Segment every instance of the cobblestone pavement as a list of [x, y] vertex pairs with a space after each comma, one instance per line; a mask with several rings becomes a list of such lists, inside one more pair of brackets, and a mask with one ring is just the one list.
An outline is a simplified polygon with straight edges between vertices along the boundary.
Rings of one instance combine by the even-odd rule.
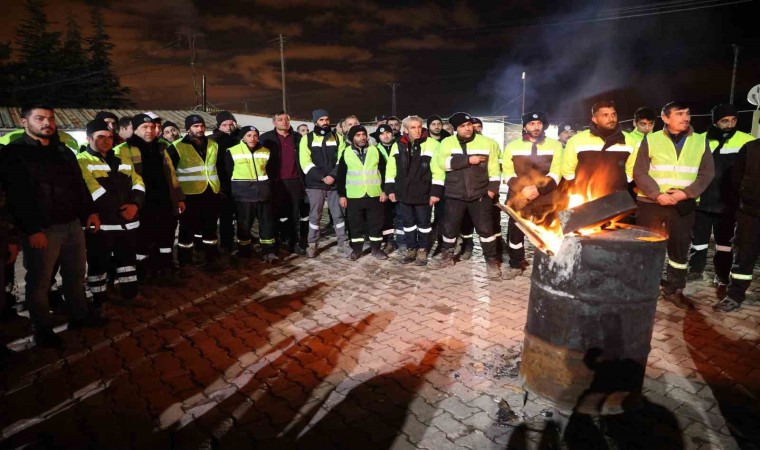
[[[198, 270], [186, 289], [144, 287], [144, 294], [159, 301], [154, 311], [106, 305], [111, 322], [104, 330], [64, 331], [65, 352], [36, 348], [21, 340], [11, 346], [20, 351], [0, 374], [0, 448], [290, 448], [429, 449], [582, 448], [668, 448], [713, 449], [758, 448], [758, 395], [760, 391], [759, 282], [755, 281], [744, 309], [722, 316], [711, 312], [716, 292], [708, 281], [690, 282], [687, 291], [699, 306], [688, 313], [660, 301], [646, 374], [644, 410], [602, 419], [580, 415], [564, 416], [522, 390], [517, 379], [530, 280], [526, 275], [511, 281], [487, 281], [481, 255], [441, 271], [399, 265], [397, 255], [382, 263], [367, 255], [355, 263], [339, 256], [332, 240], [316, 259], [290, 256], [276, 266], [257, 262], [212, 276]], [[22, 337], [28, 324], [23, 319], [2, 329], [6, 340]]]

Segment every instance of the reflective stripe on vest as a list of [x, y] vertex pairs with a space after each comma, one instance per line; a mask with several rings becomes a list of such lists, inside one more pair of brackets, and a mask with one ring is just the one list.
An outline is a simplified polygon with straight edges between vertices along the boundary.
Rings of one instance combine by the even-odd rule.
[[176, 169], [177, 179], [183, 192], [191, 195], [203, 193], [209, 185], [215, 194], [221, 189], [216, 167], [218, 147], [216, 142], [208, 139], [205, 162], [195, 150], [193, 146], [184, 142], [177, 142], [175, 145], [180, 157]]
[[266, 166], [270, 156], [269, 150], [264, 147], [257, 148], [253, 154], [244, 142], [240, 143], [228, 149], [233, 160], [234, 166], [231, 179], [234, 180], [259, 181], [264, 181], [268, 179], [266, 171]]
[[670, 137], [666, 135], [664, 131], [649, 133], [646, 138], [648, 143], [650, 162], [649, 174], [658, 184], [662, 193], [674, 188], [681, 189], [689, 186], [696, 180], [699, 168], [705, 149], [705, 136], [694, 133], [687, 137], [679, 156]]
[[378, 166], [380, 155], [379, 150], [375, 147], [370, 146], [367, 149], [364, 165], [354, 152], [352, 148], [348, 147], [344, 153], [344, 159], [347, 167], [346, 184], [346, 194], [348, 198], [361, 198], [367, 195], [370, 197], [379, 197], [381, 193], [381, 177]]

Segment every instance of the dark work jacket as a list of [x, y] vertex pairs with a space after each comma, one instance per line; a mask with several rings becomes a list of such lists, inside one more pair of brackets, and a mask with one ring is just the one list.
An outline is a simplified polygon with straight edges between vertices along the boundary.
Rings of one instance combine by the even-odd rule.
[[104, 177], [96, 178], [101, 187], [105, 189], [106, 193], [100, 196], [94, 201], [102, 224], [122, 225], [126, 223], [119, 209], [125, 204], [133, 204], [139, 208], [144, 207], [145, 193], [139, 190], [133, 188], [133, 183], [132, 176], [119, 171], [119, 166], [122, 160], [115, 155], [115, 151], [111, 150], [104, 156], [99, 153], [88, 146], [85, 152], [97, 158], [104, 163], [111, 167], [111, 171]]
[[5, 188], [11, 213], [14, 217], [18, 226], [23, 233], [29, 235], [39, 232], [52, 225], [68, 223], [75, 220], [85, 222], [88, 216], [96, 212], [95, 205], [87, 189], [74, 153], [55, 136], [50, 141], [50, 145], [46, 146], [24, 134], [24, 136], [3, 149], [1, 168], [3, 184]]
[[146, 198], [145, 203], [146, 207], [171, 208], [174, 215], [178, 214], [178, 203], [185, 200], [185, 196], [176, 181], [173, 164], [168, 155], [166, 143], [157, 139], [149, 143], [134, 134], [123, 145], [128, 145], [132, 153], [133, 164], [136, 171], [143, 179], [146, 190]]
[[429, 137], [424, 137], [412, 143], [404, 135], [396, 141], [399, 151], [394, 155], [396, 166], [395, 183], [389, 183], [385, 185], [387, 194], [395, 193], [397, 201], [409, 204], [428, 204], [429, 200], [432, 181], [431, 156], [422, 156], [421, 146]]
[[230, 134], [225, 133], [217, 129], [210, 137], [212, 140], [216, 141], [218, 146], [217, 165], [217, 173], [219, 177], [221, 189], [228, 197], [230, 194], [230, 187], [231, 173], [227, 168], [224, 155], [227, 153], [227, 149], [238, 144], [242, 137], [239, 132], [241, 130], [236, 130]]
[[314, 137], [320, 133], [320, 129], [309, 133], [302, 138], [307, 139], [307, 146], [310, 152], [311, 158], [315, 168], [310, 170], [304, 174], [305, 187], [309, 189], [332, 190], [336, 189], [336, 182], [329, 186], [322, 181], [324, 177], [329, 175], [335, 178], [337, 174], [338, 155], [342, 140], [337, 133], [333, 130], [328, 133], [334, 138], [335, 146], [327, 146], [327, 135], [321, 136], [326, 138], [322, 140], [322, 144], [318, 146], [314, 143]]
[[740, 149], [733, 169], [734, 191], [738, 194], [739, 208], [742, 211], [753, 216], [760, 217], [760, 138], [747, 143]]
[[698, 201], [697, 209], [703, 211], [713, 213], [726, 213], [733, 214], [737, 205], [727, 201], [732, 195], [731, 190], [733, 189], [731, 176], [738, 152], [735, 147], [732, 152], [725, 150], [724, 145], [736, 134], [736, 130], [732, 133], [726, 134], [716, 127], [711, 125], [706, 134], [708, 145], [712, 142], [711, 149], [717, 140], [717, 146], [712, 152], [715, 169], [715, 176], [708, 186], [702, 193]]
[[[280, 169], [282, 162], [280, 143], [275, 129], [263, 133], [260, 137], [260, 144], [270, 150], [270, 159], [268, 163], [268, 172], [270, 172], [273, 179], [279, 179]], [[291, 126], [290, 133], [294, 138], [295, 157], [294, 159], [296, 167], [296, 171], [303, 176], [299, 161], [299, 155], [300, 141], [302, 137], [300, 133], [295, 132]]]

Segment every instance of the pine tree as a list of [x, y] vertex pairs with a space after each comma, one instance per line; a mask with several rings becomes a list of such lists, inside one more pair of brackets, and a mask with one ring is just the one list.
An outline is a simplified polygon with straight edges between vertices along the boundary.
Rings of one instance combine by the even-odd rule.
[[63, 42], [61, 54], [61, 76], [63, 83], [61, 87], [57, 101], [58, 106], [73, 107], [82, 107], [90, 105], [90, 94], [87, 81], [90, 76], [89, 71], [89, 61], [82, 47], [82, 37], [77, 23], [73, 16], [69, 14], [66, 21], [66, 33]]
[[45, 13], [43, 0], [25, 0], [26, 16], [17, 29], [16, 40], [19, 55], [17, 69], [17, 75], [18, 84], [14, 90], [16, 101], [31, 102], [53, 102], [56, 94], [61, 51], [60, 33], [48, 31], [49, 22]]
[[92, 77], [88, 78], [91, 100], [91, 107], [108, 108], [118, 108], [133, 105], [129, 99], [130, 88], [121, 87], [118, 77], [114, 74], [111, 61], [111, 54], [114, 46], [110, 41], [110, 37], [106, 32], [102, 13], [99, 8], [95, 6], [90, 9], [91, 28], [94, 34], [85, 39], [89, 56], [89, 71], [93, 73]]

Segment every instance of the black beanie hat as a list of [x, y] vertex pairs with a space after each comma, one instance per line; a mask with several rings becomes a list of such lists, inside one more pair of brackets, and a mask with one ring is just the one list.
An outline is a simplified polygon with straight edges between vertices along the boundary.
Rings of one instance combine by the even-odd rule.
[[529, 122], [535, 121], [539, 121], [543, 124], [544, 128], [549, 125], [548, 118], [546, 114], [542, 112], [530, 112], [522, 115], [522, 124], [524, 128]]
[[457, 112], [448, 119], [449, 123], [453, 126], [455, 130], [461, 125], [468, 122], [472, 124], [472, 117], [468, 113], [462, 112]]
[[107, 124], [104, 120], [100, 119], [96, 119], [91, 121], [86, 124], [86, 132], [87, 136], [90, 136], [94, 133], [98, 131], [111, 131]]
[[152, 123], [152, 121], [151, 117], [144, 113], [142, 113], [134, 116], [131, 120], [131, 122], [133, 130], [137, 130], [137, 128], [141, 125], [145, 123]]
[[231, 112], [227, 111], [220, 111], [216, 116], [216, 123], [217, 129], [224, 121], [231, 120], [237, 122], [237, 121], [235, 117]]
[[433, 116], [428, 117], [426, 122], [428, 129], [430, 126], [430, 125], [432, 122], [437, 120], [443, 122], [442, 118], [440, 116], [436, 115], [431, 115]]
[[356, 134], [357, 133], [361, 131], [367, 132], [366, 128], [362, 125], [353, 125], [355, 126], [351, 127], [347, 134], [347, 136], [348, 140], [352, 142], [353, 138]]
[[162, 125], [161, 129], [162, 133], [166, 128], [170, 127], [174, 127], [175, 128], [179, 131], [179, 127], [174, 122], [168, 121]]
[[483, 125], [483, 123], [479, 118], [473, 117], [472, 117], [471, 121], [474, 125], [475, 124]]
[[576, 131], [576, 127], [572, 125], [573, 124], [566, 122], [562, 122], [558, 127], [558, 133], [574, 131]]
[[113, 113], [106, 111], [99, 111], [95, 116], [94, 120], [98, 120], [102, 121], [107, 118], [113, 119], [113, 120], [118, 122], [118, 117]]
[[394, 131], [392, 127], [386, 124], [380, 124], [382, 125], [378, 126], [376, 131], [378, 136], [382, 133], [384, 132], [388, 132], [393, 133]]
[[731, 116], [738, 117], [738, 109], [734, 105], [726, 104], [720, 104], [716, 105], [711, 111], [712, 121], [713, 125], [723, 118]]
[[[245, 126], [241, 128], [240, 129], [239, 133], [240, 138], [244, 137], [248, 132], [255, 131], [259, 134], [261, 133], [259, 131], [256, 127], [248, 125], [250, 126]], [[229, 120], [231, 119], [227, 119], [225, 120]]]
[[188, 130], [195, 124], [204, 124], [205, 126], [205, 121], [200, 115], [196, 114], [191, 114], [185, 118], [185, 129]]

